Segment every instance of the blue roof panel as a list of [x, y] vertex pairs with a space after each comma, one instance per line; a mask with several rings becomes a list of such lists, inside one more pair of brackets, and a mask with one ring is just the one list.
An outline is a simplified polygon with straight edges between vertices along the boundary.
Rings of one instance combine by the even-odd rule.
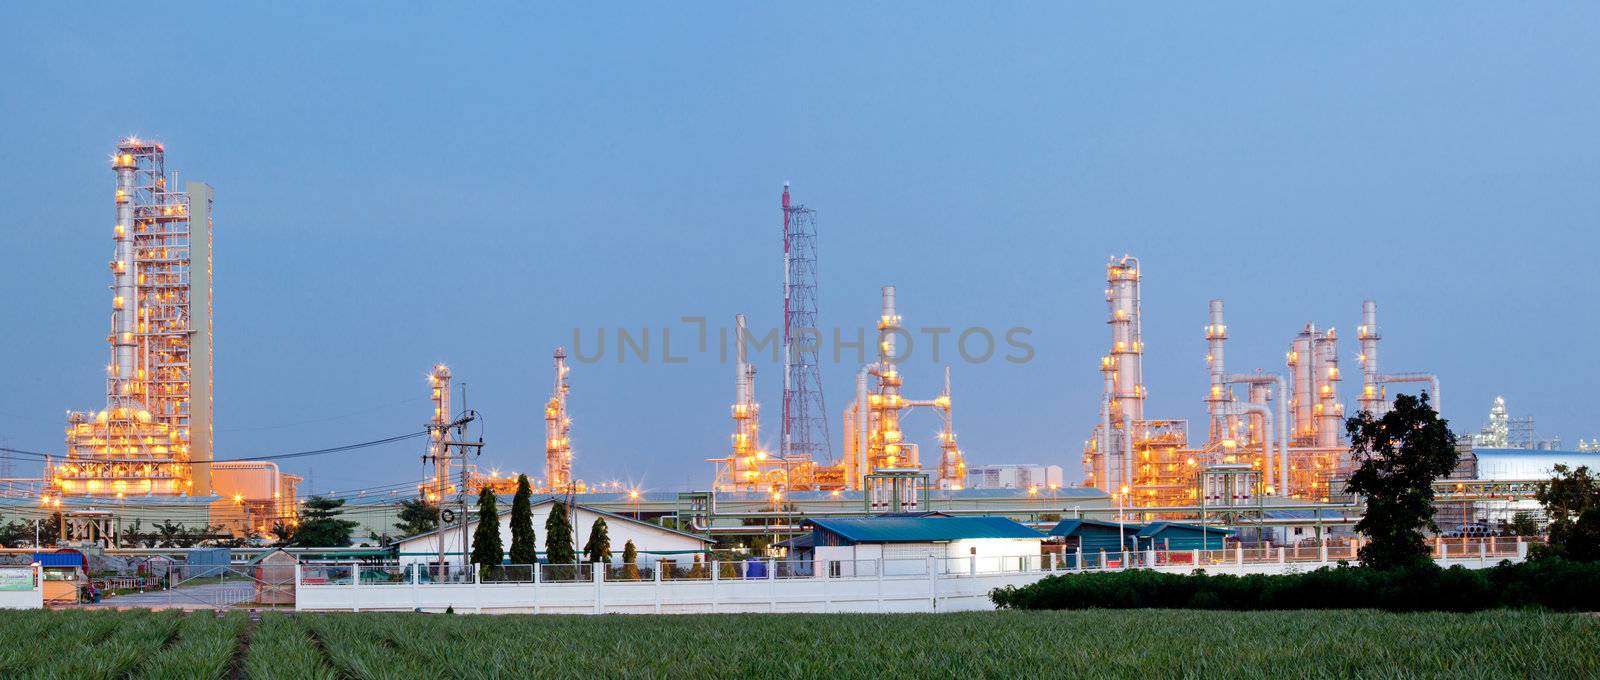
[[855, 543], [911, 543], [949, 541], [965, 539], [992, 538], [1044, 539], [1044, 534], [1007, 518], [999, 517], [889, 517], [812, 519], [808, 523], [824, 531], [829, 532]]

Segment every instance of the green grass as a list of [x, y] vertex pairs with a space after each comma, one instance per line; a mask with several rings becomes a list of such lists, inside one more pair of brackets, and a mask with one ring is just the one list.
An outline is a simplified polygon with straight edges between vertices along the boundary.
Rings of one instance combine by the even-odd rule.
[[[387, 614], [265, 614], [250, 632], [242, 673], [249, 678], [318, 679], [592, 677], [624, 678], [753, 677], [797, 678], [1060, 677], [1600, 677], [1600, 619], [1591, 615], [1499, 610], [1467, 614], [1352, 611], [1215, 612], [1167, 610], [1089, 610], [925, 615], [503, 616]], [[0, 612], [0, 677], [79, 678], [229, 678], [247, 626], [241, 613], [219, 620], [210, 613]]]

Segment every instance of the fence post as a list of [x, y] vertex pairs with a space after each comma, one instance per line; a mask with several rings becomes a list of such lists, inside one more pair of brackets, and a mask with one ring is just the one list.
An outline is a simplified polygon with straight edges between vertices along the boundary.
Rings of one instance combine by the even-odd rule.
[[1479, 548], [1480, 566], [1486, 565], [1488, 552], [1486, 544], [1480, 541]]
[[770, 611], [776, 612], [777, 597], [776, 574], [775, 559], [770, 557], [767, 560], [767, 578], [769, 589]]
[[658, 559], [654, 570], [654, 583], [653, 590], [655, 599], [654, 610], [656, 614], [660, 614], [662, 606], [662, 580], [661, 576], [662, 564], [662, 560]]
[[1321, 539], [1319, 547], [1319, 558], [1322, 563], [1326, 564], [1328, 560], [1328, 549], [1326, 536], [1324, 535]]
[[883, 600], [883, 584], [884, 560], [880, 557], [877, 561], [877, 566], [875, 570], [876, 574], [877, 598], [877, 602], [881, 611]]
[[351, 571], [351, 594], [352, 610], [356, 612], [360, 612], [359, 603], [359, 589], [360, 579], [359, 568], [357, 564], [351, 563], [349, 567]]
[[598, 614], [603, 613], [602, 598], [602, 585], [604, 581], [604, 568], [602, 562], [591, 562], [592, 575], [591, 573], [594, 591], [594, 596], [593, 613]]
[[1277, 560], [1280, 565], [1286, 563], [1286, 552], [1284, 547], [1280, 546], [1277, 549]]
[[473, 566], [471, 562], [465, 562], [464, 566], [470, 568], [472, 576], [472, 589], [475, 609], [475, 613], [482, 613], [482, 604], [483, 598], [481, 592], [481, 569], [477, 567]]
[[717, 588], [720, 577], [720, 565], [719, 561], [707, 560], [711, 567], [711, 612], [716, 614], [718, 607]]
[[1200, 555], [1201, 551], [1198, 549], [1192, 549], [1191, 552], [1191, 565], [1195, 567], [1200, 567]]
[[1082, 546], [1080, 545], [1075, 548], [1075, 568], [1079, 571], [1083, 571], [1085, 567], [1083, 560]]
[[1241, 544], [1236, 546], [1236, 563], [1242, 566], [1244, 563], [1244, 549]]
[[934, 570], [934, 559], [932, 555], [927, 555], [925, 558], [925, 565], [928, 581], [931, 611], [937, 612], [938, 595], [937, 592], [937, 576]]
[[1146, 551], [1145, 558], [1145, 568], [1154, 568], [1156, 565], [1156, 550], [1152, 547]]
[[[302, 565], [297, 561], [294, 567], [294, 580], [293, 587], [295, 594], [295, 607], [296, 611], [301, 611], [300, 598], [298, 594], [299, 586], [302, 581]], [[35, 567], [35, 582], [41, 589], [43, 585], [41, 578], [42, 574], [40, 569]], [[170, 570], [170, 564], [167, 581], [171, 583]]]

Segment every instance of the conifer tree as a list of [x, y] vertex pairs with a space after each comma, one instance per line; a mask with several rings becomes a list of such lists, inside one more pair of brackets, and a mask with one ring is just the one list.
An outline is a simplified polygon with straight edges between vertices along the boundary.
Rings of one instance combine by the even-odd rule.
[[572, 528], [564, 504], [558, 501], [553, 506], [546, 523], [545, 553], [550, 564], [576, 564], [576, 556], [573, 544]]
[[608, 533], [608, 527], [603, 517], [596, 519], [592, 525], [590, 534], [584, 549], [587, 561], [591, 563], [600, 563], [609, 562], [612, 555]]
[[632, 540], [628, 540], [625, 544], [623, 555], [624, 571], [624, 578], [628, 580], [639, 580], [640, 575], [637, 563], [637, 550]]
[[531, 506], [531, 488], [527, 475], [519, 475], [517, 490], [513, 502], [510, 520], [511, 543], [510, 548], [510, 560], [512, 564], [521, 565], [537, 564], [537, 545]]
[[479, 565], [483, 573], [488, 573], [488, 567], [501, 564], [504, 553], [504, 548], [500, 537], [498, 515], [495, 495], [490, 487], [485, 486], [480, 493], [478, 501], [478, 523], [473, 535], [473, 544], [471, 552], [471, 562]]

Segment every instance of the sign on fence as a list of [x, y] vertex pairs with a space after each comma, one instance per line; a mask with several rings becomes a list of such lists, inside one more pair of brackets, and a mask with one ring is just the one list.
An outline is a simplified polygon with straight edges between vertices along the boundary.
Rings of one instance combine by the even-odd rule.
[[35, 570], [31, 567], [0, 567], [0, 591], [32, 591], [36, 585], [34, 581]]

